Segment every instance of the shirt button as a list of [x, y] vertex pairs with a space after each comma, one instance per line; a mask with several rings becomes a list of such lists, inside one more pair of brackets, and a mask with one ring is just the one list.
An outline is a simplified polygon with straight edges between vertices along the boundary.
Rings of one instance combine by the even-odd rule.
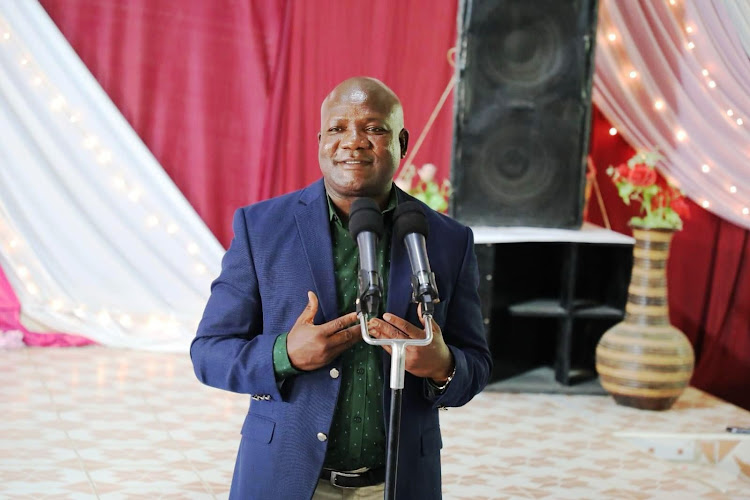
[[330, 373], [331, 378], [335, 379], [338, 378], [340, 373], [338, 372], [340, 371], [335, 368], [332, 368], [329, 373]]
[[361, 374], [360, 375], [365, 373], [365, 369], [363, 368], [359, 368], [356, 370], [357, 374]]
[[353, 418], [354, 422], [356, 423], [360, 423], [362, 420], [362, 418], [358, 416], [357, 416]]
[[317, 438], [322, 442], [327, 440], [327, 438], [326, 434], [320, 432], [317, 434]]

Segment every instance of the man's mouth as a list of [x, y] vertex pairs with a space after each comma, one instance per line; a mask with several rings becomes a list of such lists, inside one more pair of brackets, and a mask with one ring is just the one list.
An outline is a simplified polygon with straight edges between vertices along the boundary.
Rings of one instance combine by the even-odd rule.
[[336, 161], [336, 163], [348, 165], [362, 165], [372, 163], [371, 161], [358, 159], [360, 160], [349, 159], [351, 160], [340, 160]]

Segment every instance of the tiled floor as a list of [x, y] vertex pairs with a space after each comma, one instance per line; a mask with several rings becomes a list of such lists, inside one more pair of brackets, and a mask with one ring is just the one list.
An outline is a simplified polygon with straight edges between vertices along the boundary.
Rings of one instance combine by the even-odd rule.
[[[188, 356], [90, 347], [69, 349], [28, 349], [0, 352], [0, 498], [226, 498], [247, 397], [204, 387], [194, 379]], [[750, 476], [742, 477], [741, 460], [723, 452], [711, 465], [667, 461], [650, 455], [640, 441], [612, 435], [619, 431], [719, 433], [728, 425], [750, 426], [750, 414], [690, 388], [672, 410], [660, 413], [646, 412], [616, 406], [609, 397], [482, 393], [466, 407], [440, 413], [444, 437], [443, 464], [443, 495], [449, 499], [510, 498], [591, 499], [612, 498], [750, 498]]]

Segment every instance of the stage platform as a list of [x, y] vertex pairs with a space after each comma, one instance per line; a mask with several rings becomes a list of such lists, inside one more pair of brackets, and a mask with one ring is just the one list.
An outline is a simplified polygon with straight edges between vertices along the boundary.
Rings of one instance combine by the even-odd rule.
[[[202, 386], [194, 377], [188, 355], [168, 354], [89, 347], [85, 348], [0, 351], [0, 411], [4, 423], [0, 428], [0, 498], [138, 498], [227, 499], [241, 423], [247, 409], [247, 397]], [[669, 412], [648, 412], [617, 406], [609, 396], [483, 392], [465, 407], [441, 412], [443, 436], [443, 491], [445, 499], [484, 499], [529, 498], [552, 499], [699, 499], [750, 499], [750, 436], [725, 433], [726, 426], [750, 426], [750, 413], [690, 387]]]

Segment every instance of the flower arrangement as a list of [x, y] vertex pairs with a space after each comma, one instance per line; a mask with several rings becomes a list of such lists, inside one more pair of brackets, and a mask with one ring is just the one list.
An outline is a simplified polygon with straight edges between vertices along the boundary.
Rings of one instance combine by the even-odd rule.
[[[417, 169], [411, 164], [406, 165], [395, 181], [396, 185], [409, 194], [428, 205], [431, 208], [439, 212], [446, 213], [448, 208], [448, 202], [451, 192], [451, 186], [449, 180], [444, 179], [442, 184], [438, 185], [434, 178], [438, 168], [434, 164], [426, 163], [421, 168]], [[413, 182], [416, 177], [416, 183]]]
[[620, 196], [627, 206], [632, 201], [640, 202], [640, 216], [633, 216], [630, 221], [631, 226], [636, 226], [651, 229], [657, 228], [682, 230], [682, 219], [689, 217], [689, 209], [683, 193], [676, 187], [657, 174], [655, 166], [663, 157], [657, 152], [642, 151], [637, 153], [626, 162], [615, 167], [611, 166], [607, 169], [607, 174], [611, 177], [617, 188]]

